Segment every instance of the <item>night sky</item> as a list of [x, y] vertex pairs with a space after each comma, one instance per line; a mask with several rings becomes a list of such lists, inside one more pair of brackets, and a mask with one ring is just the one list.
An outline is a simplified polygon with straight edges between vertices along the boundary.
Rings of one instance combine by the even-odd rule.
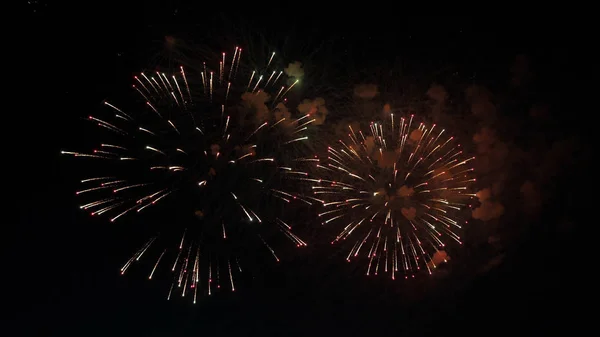
[[[8, 315], [10, 336], [281, 336], [384, 335], [515, 334], [577, 331], [578, 276], [583, 273], [580, 254], [573, 252], [578, 184], [586, 154], [574, 124], [577, 117], [568, 98], [575, 93], [573, 66], [577, 57], [567, 32], [547, 21], [524, 17], [465, 17], [445, 18], [380, 15], [384, 8], [353, 15], [308, 8], [241, 16], [185, 5], [146, 4], [138, 9], [115, 6], [56, 7], [43, 1], [28, 1], [28, 26], [21, 31], [26, 50], [12, 50], [10, 66], [18, 68], [25, 80], [14, 113], [17, 121], [5, 124], [18, 148], [10, 162], [20, 161], [8, 186], [19, 186], [10, 196], [10, 230], [5, 236], [9, 261], [4, 276], [14, 287], [5, 288], [14, 309]], [[79, 211], [75, 197], [77, 168], [66, 164], [59, 150], [78, 142], [73, 139], [79, 118], [130, 83], [131, 75], [163, 54], [167, 35], [190, 41], [238, 40], [234, 28], [255, 32], [287, 52], [290, 59], [302, 60], [308, 53], [306, 87], [306, 92], [353, 90], [350, 84], [378, 83], [399, 77], [414, 78], [426, 84], [441, 83], [450, 93], [464, 90], [464, 83], [479, 84], [497, 94], [494, 103], [504, 111], [510, 126], [497, 131], [503, 138], [542, 157], [557, 141], [572, 140], [566, 154], [557, 157], [540, 205], [532, 217], [512, 210], [519, 202], [505, 203], [506, 213], [491, 223], [485, 237], [502, 237], [499, 246], [484, 238], [468, 245], [464, 260], [454, 259], [450, 275], [438, 281], [387, 281], [368, 277], [348, 266], [333, 248], [309, 249], [285, 262], [240, 292], [217, 295], [193, 305], [188, 301], [165, 301], [165, 284], [145, 281], [145, 275], [119, 276], [119, 267], [146, 238], [137, 236], [133, 223], [110, 224], [106, 219], [93, 219]], [[526, 56], [528, 84], [517, 89], [506, 89], [518, 55]], [[518, 185], [506, 187], [518, 191], [526, 174], [537, 175], [517, 166], [508, 168]], [[531, 122], [530, 106], [544, 106], [544, 123]]]

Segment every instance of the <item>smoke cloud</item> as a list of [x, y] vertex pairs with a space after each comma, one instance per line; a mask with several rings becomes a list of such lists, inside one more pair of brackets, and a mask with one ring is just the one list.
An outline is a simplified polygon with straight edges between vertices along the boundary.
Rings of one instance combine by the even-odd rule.
[[211, 155], [213, 155], [213, 156], [217, 154], [220, 150], [220, 145], [216, 144], [212, 144], [211, 147]]
[[475, 85], [468, 87], [465, 94], [467, 101], [470, 105], [471, 111], [473, 115], [481, 119], [489, 122], [495, 120], [496, 115], [497, 111], [495, 106], [492, 101], [492, 95], [490, 91], [483, 87]]
[[377, 162], [378, 167], [385, 169], [386, 168], [393, 168], [395, 163], [397, 162], [399, 158], [399, 154], [394, 151], [386, 150], [381, 149], [383, 150], [378, 150], [374, 152], [373, 151], [372, 159]]
[[307, 99], [303, 100], [298, 107], [298, 111], [302, 114], [310, 114], [315, 120], [312, 125], [323, 125], [329, 112], [325, 104], [325, 100], [319, 97], [313, 100]]
[[402, 185], [397, 191], [397, 195], [401, 197], [409, 197], [413, 195], [414, 193], [414, 189], [406, 186], [407, 185]]
[[437, 84], [433, 84], [429, 89], [426, 94], [428, 98], [429, 98], [434, 102], [439, 105], [444, 105], [449, 97], [448, 91], [447, 93], [446, 89], [442, 86]]
[[364, 144], [368, 153], [371, 154], [374, 152], [375, 148], [375, 140], [373, 136], [367, 136], [365, 139]]
[[361, 98], [366, 99], [371, 99], [375, 97], [379, 94], [378, 87], [377, 85], [373, 84], [358, 84], [354, 89], [354, 95]]
[[270, 99], [270, 95], [263, 91], [259, 91], [254, 93], [249, 92], [245, 92], [242, 96], [242, 105], [246, 108], [251, 110], [251, 112], [255, 117], [257, 121], [263, 121], [269, 119], [269, 109], [265, 103]]
[[445, 250], [439, 250], [434, 253], [434, 254], [432, 258], [428, 263], [429, 268], [431, 269], [435, 269], [435, 268], [443, 263], [447, 263], [450, 259], [450, 257]]
[[392, 111], [391, 105], [389, 104], [385, 104], [383, 108], [383, 113], [386, 115], [391, 113]]
[[473, 140], [476, 146], [477, 153], [476, 162], [476, 169], [479, 174], [487, 174], [493, 171], [497, 168], [503, 165], [508, 155], [508, 148], [506, 144], [497, 140], [495, 131], [487, 127], [484, 127], [474, 135]]
[[284, 73], [290, 78], [292, 84], [296, 79], [300, 79], [304, 76], [305, 72], [304, 71], [302, 62], [296, 61], [295, 62], [289, 63], [287, 67], [285, 68], [284, 69]]
[[418, 141], [422, 138], [423, 134], [423, 131], [420, 129], [414, 129], [410, 134], [408, 138], [410, 142], [414, 143], [418, 143]]
[[493, 199], [492, 191], [490, 188], [486, 188], [476, 193], [480, 203], [480, 206], [472, 211], [472, 217], [484, 221], [489, 221], [493, 219], [499, 218], [504, 212], [504, 206], [500, 203]]
[[412, 221], [413, 220], [415, 219], [416, 215], [416, 210], [414, 207], [406, 208], [403, 207], [401, 210], [402, 215], [407, 219]]

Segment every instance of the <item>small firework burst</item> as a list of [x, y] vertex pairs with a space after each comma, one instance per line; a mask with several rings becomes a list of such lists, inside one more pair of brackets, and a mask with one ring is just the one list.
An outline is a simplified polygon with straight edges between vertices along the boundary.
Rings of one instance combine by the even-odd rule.
[[350, 241], [346, 260], [356, 259], [365, 261], [367, 275], [387, 273], [395, 280], [400, 274], [406, 278], [413, 277], [421, 269], [430, 273], [442, 262], [447, 259], [446, 248], [449, 243], [462, 244], [460, 233], [470, 215], [470, 204], [474, 196], [470, 187], [475, 180], [472, 166], [473, 157], [467, 157], [457, 140], [444, 129], [434, 124], [430, 125], [418, 121], [415, 115], [402, 116], [393, 112], [388, 105], [384, 121], [371, 122], [366, 129], [361, 129], [359, 124], [347, 125], [347, 137], [328, 147], [326, 155], [319, 156], [311, 170], [316, 174], [303, 180], [310, 184], [315, 198], [319, 199], [323, 208], [317, 213], [324, 226], [337, 226], [341, 229], [331, 243], [335, 244]]

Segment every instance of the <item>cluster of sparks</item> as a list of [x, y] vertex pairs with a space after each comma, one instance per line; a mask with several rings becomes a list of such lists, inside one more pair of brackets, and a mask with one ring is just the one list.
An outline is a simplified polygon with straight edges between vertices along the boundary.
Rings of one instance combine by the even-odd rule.
[[470, 192], [470, 186], [474, 181], [473, 157], [468, 158], [454, 137], [447, 135], [445, 129], [416, 122], [413, 115], [399, 118], [392, 113], [382, 122], [371, 122], [367, 133], [348, 126], [348, 138], [327, 149], [327, 155], [315, 159], [318, 177], [307, 178], [315, 196], [319, 198], [324, 208], [318, 215], [324, 226], [339, 225], [342, 229], [331, 243], [335, 244], [348, 240], [352, 243], [346, 256], [347, 261], [358, 258], [366, 262], [366, 275], [376, 275], [383, 272], [395, 279], [400, 275], [410, 279], [420, 270], [425, 270], [430, 274], [446, 257], [445, 248], [448, 243], [462, 244], [459, 233], [468, 218], [471, 199], [476, 195]]
[[[90, 152], [61, 151], [63, 155], [101, 159], [113, 166], [115, 173], [80, 180], [84, 186], [75, 194], [90, 198], [79, 207], [93, 215], [108, 215], [111, 222], [133, 214], [137, 214], [177, 196], [183, 190], [200, 195], [199, 204], [206, 203], [195, 213], [201, 220], [212, 224], [201, 229], [186, 228], [179, 242], [166, 244], [166, 249], [152, 250], [160, 238], [154, 237], [132, 256], [121, 269], [122, 275], [143, 256], [155, 254], [155, 263], [148, 277], [151, 280], [160, 264], [169, 264], [170, 272], [175, 275], [168, 298], [179, 288], [181, 296], [192, 293], [195, 304], [198, 291], [209, 294], [222, 287], [221, 280], [227, 278], [230, 290], [235, 291], [235, 274], [243, 272], [237, 255], [214, 253], [204, 247], [219, 245], [215, 240], [226, 242], [238, 233], [238, 227], [269, 223], [297, 246], [306, 246], [305, 242], [292, 232], [292, 226], [278, 217], [269, 215], [264, 219], [259, 208], [258, 192], [286, 202], [299, 201], [310, 205], [315, 201], [288, 191], [274, 183], [273, 173], [283, 178], [309, 175], [298, 171], [277, 160], [276, 154], [264, 153], [262, 143], [274, 143], [283, 150], [290, 145], [309, 139], [301, 134], [312, 121], [307, 115], [284, 122], [285, 117], [278, 118], [272, 113], [263, 121], [240, 123], [239, 112], [231, 101], [233, 94], [244, 93], [256, 94], [269, 90], [276, 93], [270, 101], [272, 107], [285, 100], [285, 96], [298, 81], [289, 86], [279, 86], [284, 71], [273, 70], [273, 53], [262, 71], [254, 71], [250, 74], [238, 74], [242, 49], [237, 47], [229, 59], [224, 52], [217, 71], [210, 71], [203, 62], [194, 73], [187, 73], [182, 66], [173, 75], [162, 72], [144, 73], [134, 76], [133, 89], [146, 107], [137, 114], [127, 113], [127, 109], [106, 101], [103, 116], [89, 116], [88, 120], [106, 132], [107, 139]], [[263, 237], [257, 233], [254, 239], [261, 243], [277, 262], [279, 257]], [[287, 138], [270, 136], [285, 124]], [[212, 235], [201, 232], [207, 227], [211, 228]], [[218, 208], [222, 214], [207, 215]], [[198, 107], [207, 105], [211, 107], [210, 112]], [[172, 254], [175, 260], [166, 262]]]

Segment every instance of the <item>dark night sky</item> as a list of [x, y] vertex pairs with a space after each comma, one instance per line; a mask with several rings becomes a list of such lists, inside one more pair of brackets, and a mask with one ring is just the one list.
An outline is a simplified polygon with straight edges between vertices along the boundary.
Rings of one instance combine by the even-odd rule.
[[[205, 26], [220, 27], [224, 19], [240, 23], [240, 17], [219, 13], [201, 20], [209, 13], [184, 5], [146, 5], [138, 10], [105, 5], [100, 8], [58, 8], [41, 1], [29, 1], [29, 25], [25, 33], [26, 49], [12, 54], [26, 58], [15, 63], [30, 77], [24, 111], [19, 113], [14, 128], [20, 130], [17, 143], [26, 147], [15, 156], [24, 163], [18, 170], [19, 189], [15, 194], [17, 220], [6, 237], [10, 261], [4, 276], [17, 284], [13, 291], [5, 288], [14, 304], [16, 316], [8, 336], [24, 335], [57, 336], [214, 336], [397, 335], [410, 332], [417, 335], [519, 333], [525, 330], [545, 334], [558, 329], [573, 333], [576, 280], [569, 276], [579, 267], [564, 265], [571, 260], [571, 228], [557, 232], [571, 197], [570, 171], [554, 181], [562, 193], [549, 199], [528, 235], [510, 247], [510, 252], [498, 267], [475, 277], [454, 278], [429, 290], [410, 284], [411, 293], [393, 288], [403, 286], [403, 282], [382, 282], [351, 273], [323, 251], [311, 251], [272, 272], [271, 281], [232, 295], [215, 296], [194, 306], [186, 301], [164, 301], [165, 288], [134, 277], [119, 277], [118, 268], [140, 241], [127, 230], [78, 212], [74, 195], [73, 169], [61, 162], [60, 149], [73, 141], [69, 133], [80, 116], [113, 92], [160, 49], [164, 36], [201, 36]], [[572, 116], [564, 116], [568, 105], [559, 96], [570, 94], [572, 51], [566, 42], [567, 33], [544, 22], [524, 18], [395, 18], [376, 15], [349, 15], [306, 10], [297, 14], [265, 13], [244, 17], [250, 27], [280, 41], [293, 36], [294, 43], [312, 46], [328, 40], [327, 51], [313, 59], [339, 69], [330, 84], [335, 86], [345, 67], [366, 68], [402, 60], [429, 68], [452, 68], [491, 87], [505, 79], [516, 54], [528, 54], [539, 79], [533, 91], [554, 108], [551, 118], [559, 118], [566, 125], [563, 132], [571, 132]], [[576, 219], [567, 217], [573, 227]]]

